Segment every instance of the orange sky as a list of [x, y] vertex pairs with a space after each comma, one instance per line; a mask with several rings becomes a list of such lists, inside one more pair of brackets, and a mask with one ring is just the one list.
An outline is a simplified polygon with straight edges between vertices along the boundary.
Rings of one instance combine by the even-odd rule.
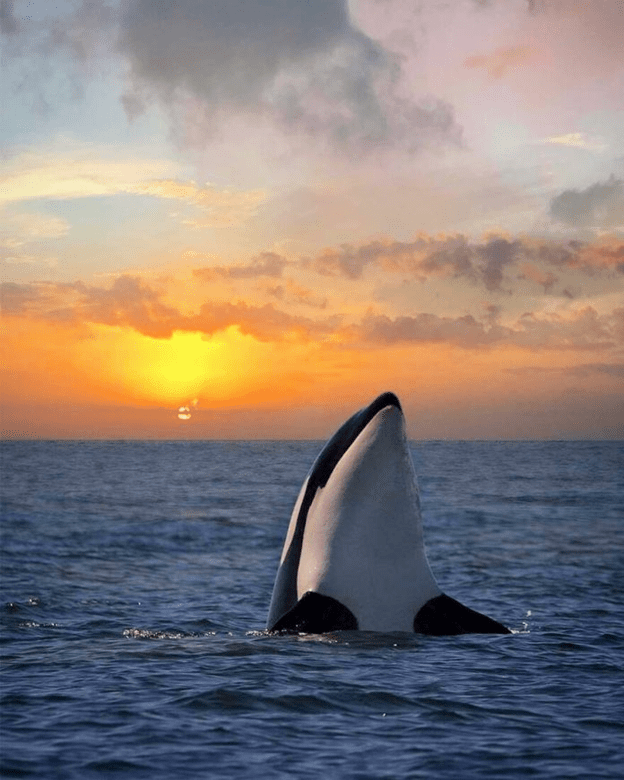
[[2, 254], [1, 434], [7, 438], [326, 438], [343, 419], [386, 389], [400, 395], [412, 438], [624, 438], [624, 59], [621, 52], [624, 18], [616, 1], [581, 5], [565, 0], [449, 4], [362, 0], [307, 4], [302, 18], [279, 3], [202, 4], [181, 0], [164, 25], [158, 3], [51, 4], [42, 1], [9, 3], [2, 19], [5, 115], [0, 176], [0, 250]]

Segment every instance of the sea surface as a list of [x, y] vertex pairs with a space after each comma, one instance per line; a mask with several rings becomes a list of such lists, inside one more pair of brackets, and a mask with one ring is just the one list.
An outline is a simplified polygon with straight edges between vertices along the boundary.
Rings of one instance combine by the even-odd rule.
[[264, 628], [275, 573], [292, 506], [321, 442], [126, 442], [9, 441], [1, 444], [2, 520], [1, 597], [0, 776], [67, 780], [95, 778], [346, 778], [431, 779], [622, 778], [624, 769], [624, 442], [423, 442], [412, 447], [422, 495], [427, 553], [434, 573], [444, 592], [510, 626], [513, 635], [444, 637], [346, 632], [319, 637], [266, 635]]

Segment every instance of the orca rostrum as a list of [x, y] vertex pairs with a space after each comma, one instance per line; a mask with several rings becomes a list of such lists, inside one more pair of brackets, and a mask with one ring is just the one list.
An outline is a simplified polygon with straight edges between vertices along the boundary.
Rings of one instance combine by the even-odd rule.
[[505, 626], [443, 594], [430, 569], [424, 548], [418, 486], [406, 436], [404, 417], [398, 397], [387, 391], [344, 423], [323, 448], [302, 486], [292, 514], [274, 586], [267, 624], [270, 632], [321, 633], [339, 630], [360, 630], [380, 632], [413, 632], [432, 635], [450, 635], [470, 633], [511, 633]]

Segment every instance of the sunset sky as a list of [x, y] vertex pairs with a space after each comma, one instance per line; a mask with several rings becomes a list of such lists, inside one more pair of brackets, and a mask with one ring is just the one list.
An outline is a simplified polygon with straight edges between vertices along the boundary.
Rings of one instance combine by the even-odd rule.
[[325, 438], [347, 416], [386, 389], [400, 395], [411, 438], [624, 438], [624, 4], [619, 0], [307, 0], [0, 0], [2, 58], [0, 144], [0, 244], [2, 256], [2, 433], [6, 438]]

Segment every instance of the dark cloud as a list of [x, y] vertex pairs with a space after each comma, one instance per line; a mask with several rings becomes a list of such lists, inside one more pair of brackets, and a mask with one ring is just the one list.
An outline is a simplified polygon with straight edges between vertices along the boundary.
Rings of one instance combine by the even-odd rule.
[[567, 190], [552, 199], [550, 206], [550, 216], [555, 220], [576, 227], [596, 227], [609, 228], [624, 226], [624, 182], [612, 176], [607, 182], [594, 184], [583, 190]]
[[212, 0], [166, 0], [157, 3], [152, 0], [128, 0], [122, 22], [120, 47], [130, 60], [135, 76], [158, 87], [165, 93], [171, 94], [180, 88], [215, 103], [238, 102], [245, 104], [255, 100], [285, 66], [296, 64], [344, 39], [350, 39], [351, 32], [343, 3], [334, 0], [294, 3], [290, 0]]
[[167, 0], [155, 4], [152, 0], [128, 0], [121, 24], [119, 47], [130, 63], [136, 91], [125, 96], [125, 103], [134, 115], [142, 95], [153, 94], [172, 107], [187, 95], [200, 99], [208, 119], [218, 119], [220, 112], [236, 111], [274, 117], [282, 126], [314, 136], [317, 141], [329, 141], [334, 147], [376, 147], [397, 142], [410, 149], [438, 140], [458, 142], [462, 131], [455, 123], [452, 108], [436, 98], [418, 102], [399, 97], [395, 87], [400, 75], [399, 61], [350, 24], [346, 0], [316, 0], [312, 2], [293, 2], [289, 0], [211, 0]]
[[200, 279], [208, 281], [220, 277], [234, 279], [245, 279], [261, 277], [281, 277], [284, 268], [288, 261], [279, 254], [272, 252], [262, 252], [261, 254], [253, 258], [249, 264], [236, 266], [215, 266], [193, 269], [193, 275]]
[[7, 35], [12, 35], [17, 33], [18, 27], [17, 21], [14, 15], [13, 7], [14, 3], [10, 0], [0, 0], [0, 33]]
[[[28, 14], [30, 3], [21, 4], [23, 13], [16, 16], [13, 2], [9, 0], [0, 0], [0, 31], [7, 37], [5, 52], [6, 57], [38, 57], [44, 60], [55, 55], [66, 55], [70, 61], [76, 61], [81, 64], [112, 51], [118, 20], [116, 9], [101, 0], [84, 0], [67, 8], [50, 3], [46, 9], [48, 15], [41, 18]], [[62, 63], [58, 61], [53, 63], [47, 63], [48, 68], [42, 68], [42, 61], [32, 66], [41, 68], [39, 77], [54, 69], [57, 76], [62, 69]], [[44, 7], [43, 3], [36, 10], [40, 13]]]
[[521, 264], [521, 277], [541, 285], [546, 293], [550, 293], [558, 279], [553, 273], [540, 270], [534, 263], [552, 266], [561, 269], [574, 269], [590, 275], [602, 272], [624, 273], [624, 241], [609, 239], [592, 244], [575, 241], [561, 243], [525, 237], [512, 239], [502, 236], [492, 236], [478, 242], [462, 234], [433, 236], [420, 234], [412, 242], [386, 241], [374, 241], [360, 245], [344, 244], [337, 248], [327, 248], [314, 258], [302, 258], [303, 266], [325, 276], [342, 277], [353, 280], [361, 278], [367, 267], [375, 267], [391, 273], [401, 274], [423, 282], [431, 277], [464, 278], [493, 292], [505, 291], [506, 273], [514, 265]]
[[314, 259], [306, 258], [304, 264], [321, 274], [331, 276], [344, 276], [351, 279], [359, 278], [367, 266], [376, 265], [388, 271], [406, 274], [422, 281], [432, 276], [466, 277], [472, 281], [482, 283], [489, 291], [502, 290], [504, 268], [523, 256], [525, 250], [520, 240], [511, 241], [503, 237], [492, 237], [480, 243], [471, 241], [468, 236], [458, 235], [434, 237], [419, 235], [413, 242], [376, 241], [360, 246], [344, 244], [337, 249], [327, 249]]

